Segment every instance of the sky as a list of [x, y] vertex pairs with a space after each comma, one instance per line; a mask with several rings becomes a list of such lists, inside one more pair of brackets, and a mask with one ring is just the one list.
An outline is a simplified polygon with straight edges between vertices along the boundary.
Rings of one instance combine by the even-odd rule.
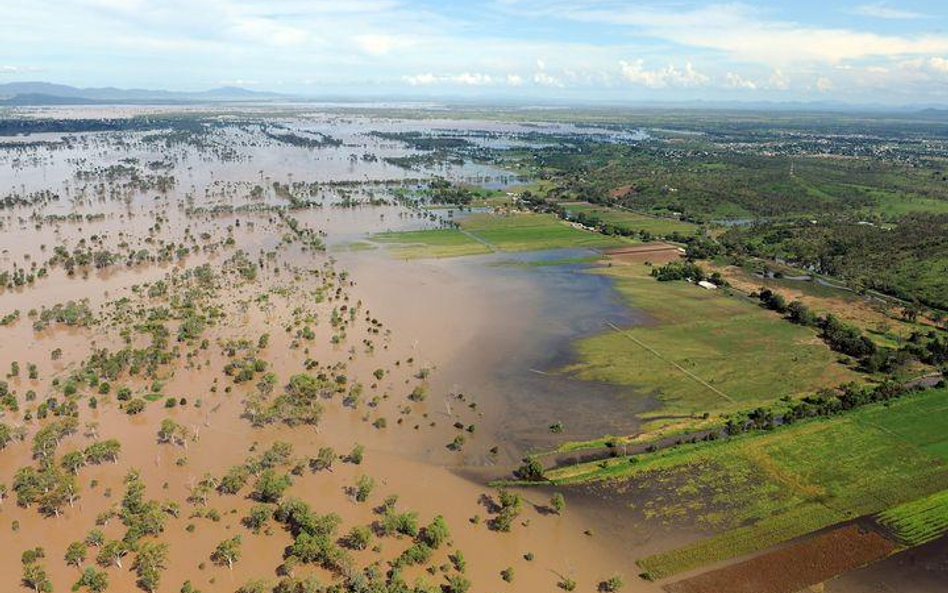
[[899, 104], [948, 104], [948, 0], [861, 1], [763, 0], [740, 2], [622, 0], [472, 0], [451, 2], [426, 0], [4, 0], [0, 4], [0, 82], [39, 80], [82, 86], [110, 86], [191, 91], [228, 86], [314, 96], [508, 97], [528, 100], [559, 99], [620, 102], [651, 101], [820, 101]]

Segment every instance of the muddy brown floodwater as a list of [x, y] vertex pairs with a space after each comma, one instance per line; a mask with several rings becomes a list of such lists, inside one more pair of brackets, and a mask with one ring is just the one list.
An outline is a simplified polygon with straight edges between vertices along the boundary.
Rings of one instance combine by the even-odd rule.
[[[522, 490], [523, 509], [507, 534], [487, 527], [498, 495], [485, 481], [508, 474], [526, 452], [567, 440], [636, 430], [635, 415], [654, 403], [620, 388], [577, 381], [554, 372], [571, 358], [570, 340], [631, 319], [605, 278], [574, 265], [531, 265], [542, 258], [583, 255], [574, 252], [402, 261], [381, 250], [351, 250], [345, 245], [376, 231], [432, 226], [431, 218], [391, 198], [391, 186], [430, 173], [397, 168], [377, 157], [410, 155], [413, 151], [369, 132], [418, 129], [421, 124], [293, 114], [279, 120], [283, 130], [308, 138], [329, 134], [343, 142], [318, 148], [281, 145], [261, 133], [266, 120], [243, 113], [240, 122], [184, 137], [159, 131], [76, 134], [60, 149], [43, 146], [0, 150], [0, 194], [18, 198], [0, 210], [0, 272], [32, 274], [24, 285], [0, 291], [0, 317], [19, 312], [0, 331], [0, 365], [15, 405], [5, 405], [0, 422], [19, 435], [0, 450], [0, 481], [7, 489], [0, 511], [0, 592], [21, 590], [21, 552], [39, 546], [56, 591], [68, 590], [82, 572], [64, 561], [65, 548], [99, 526], [110, 540], [126, 534], [121, 518], [107, 516], [122, 505], [125, 475], [136, 469], [146, 485], [146, 498], [178, 504], [156, 539], [170, 546], [158, 592], [177, 593], [186, 580], [202, 591], [234, 591], [252, 577], [274, 582], [292, 536], [273, 520], [258, 534], [240, 523], [255, 502], [250, 495], [254, 479], [236, 494], [195, 493], [202, 480], [216, 478], [277, 442], [291, 444], [293, 460], [278, 466], [281, 473], [301, 462], [284, 497], [304, 499], [316, 513], [338, 513], [340, 534], [380, 520], [375, 510], [389, 495], [398, 495], [397, 509], [416, 511], [422, 526], [441, 514], [451, 529], [451, 547], [438, 549], [430, 562], [404, 569], [406, 583], [421, 578], [438, 587], [453, 570], [447, 554], [463, 550], [472, 591], [553, 591], [570, 579], [584, 592], [614, 574], [623, 575], [627, 591], [658, 591], [658, 586], [636, 580], [633, 549], [643, 543], [624, 534], [621, 508], [605, 513], [588, 497], [566, 492], [567, 510], [560, 516], [546, 509], [552, 490]], [[340, 394], [324, 393], [318, 425], [253, 424], [246, 413], [263, 391], [257, 380], [237, 382], [223, 370], [244, 355], [256, 357], [275, 375], [274, 398], [295, 373], [333, 373]], [[36, 501], [18, 501], [18, 471], [60, 463], [64, 455], [105, 439], [117, 439], [122, 447], [117, 461], [78, 467], [74, 499], [43, 515]], [[165, 330], [162, 360], [135, 372], [124, 366], [101, 391], [85, 372], [95, 352], [145, 348]], [[74, 400], [79, 429], [61, 439], [46, 462], [33, 456], [36, 433], [60, 420], [54, 410]], [[413, 540], [380, 536], [365, 550], [350, 550], [352, 572], [377, 563], [383, 573]], [[366, 450], [361, 464], [336, 461], [331, 470], [309, 471], [305, 462], [327, 446], [342, 455], [360, 443]], [[511, 175], [490, 167], [441, 166], [439, 172], [502, 186]], [[118, 566], [105, 567], [112, 591], [135, 591], [134, 551]], [[231, 570], [210, 560], [217, 543], [239, 534], [242, 554]], [[133, 416], [117, 394], [123, 385], [137, 397], [160, 393]], [[68, 301], [84, 302], [92, 319], [47, 314]], [[187, 435], [176, 444], [158, 442], [158, 430], [168, 418]], [[351, 577], [308, 564], [297, 573], [318, 575], [325, 585]], [[375, 487], [362, 504], [350, 492], [361, 476], [374, 478]], [[182, 329], [194, 315], [203, 318], [195, 338]], [[208, 285], [195, 280], [198, 267], [213, 279]], [[505, 127], [487, 123], [494, 142]], [[313, 250], [315, 232], [329, 250]], [[95, 566], [96, 547], [80, 565]], [[563, 435], [549, 432], [555, 421], [564, 425]], [[515, 575], [508, 584], [500, 574], [509, 567]], [[465, 121], [465, 134], [479, 128]]]

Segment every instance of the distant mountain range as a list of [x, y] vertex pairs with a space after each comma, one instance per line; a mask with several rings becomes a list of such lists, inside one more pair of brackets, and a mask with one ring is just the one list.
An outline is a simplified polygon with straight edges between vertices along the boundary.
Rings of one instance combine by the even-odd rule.
[[479, 108], [484, 106], [519, 109], [656, 109], [709, 111], [810, 112], [880, 114], [891, 114], [941, 122], [948, 120], [948, 104], [916, 104], [894, 105], [865, 103], [861, 104], [827, 101], [770, 101], [696, 100], [664, 101], [619, 99], [613, 95], [605, 95], [599, 98], [565, 97], [540, 98], [510, 93], [483, 94], [475, 96], [456, 94], [400, 94], [396, 92], [342, 93], [327, 95], [287, 94], [251, 90], [233, 86], [226, 86], [193, 92], [106, 87], [82, 88], [67, 85], [35, 81], [0, 84], [0, 106], [37, 106], [117, 104], [172, 104], [281, 101], [338, 103], [343, 104], [436, 104], [440, 106]]
[[237, 87], [220, 87], [198, 92], [179, 92], [160, 90], [134, 89], [122, 89], [113, 87], [91, 88], [82, 88], [45, 82], [12, 82], [0, 85], [0, 105], [13, 106], [70, 105], [104, 104], [115, 103], [159, 103], [262, 101], [284, 98], [287, 96], [275, 93], [254, 91]]

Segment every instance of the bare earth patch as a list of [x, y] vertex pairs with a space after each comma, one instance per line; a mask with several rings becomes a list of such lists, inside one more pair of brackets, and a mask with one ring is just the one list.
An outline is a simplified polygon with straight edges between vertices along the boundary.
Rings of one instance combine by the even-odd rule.
[[645, 262], [651, 262], [655, 264], [663, 264], [680, 258], [682, 254], [677, 246], [670, 243], [654, 242], [649, 243], [606, 250], [610, 261], [623, 264], [641, 264]]
[[845, 526], [754, 558], [677, 582], [664, 587], [670, 593], [793, 593], [835, 577], [848, 571], [881, 559], [895, 552], [897, 548], [896, 544], [874, 531], [869, 531], [855, 524]]

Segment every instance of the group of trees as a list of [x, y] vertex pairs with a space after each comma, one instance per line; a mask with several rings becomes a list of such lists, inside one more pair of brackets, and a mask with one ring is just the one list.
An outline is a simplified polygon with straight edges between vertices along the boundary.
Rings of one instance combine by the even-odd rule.
[[23, 566], [22, 575], [22, 581], [24, 585], [30, 588], [36, 593], [52, 593], [53, 589], [53, 585], [44, 566], [41, 561], [45, 556], [45, 551], [41, 548], [35, 548], [23, 552], [21, 558], [21, 562]]
[[710, 441], [719, 436], [732, 436], [752, 431], [771, 430], [780, 424], [790, 424], [803, 419], [835, 415], [870, 404], [898, 399], [913, 391], [891, 380], [875, 385], [869, 385], [850, 383], [835, 389], [826, 389], [814, 394], [797, 399], [786, 397], [772, 407], [760, 407], [747, 411], [729, 414], [726, 418], [721, 433], [711, 431], [705, 438]]
[[948, 283], [941, 272], [948, 254], [948, 244], [944, 241], [948, 228], [948, 214], [911, 214], [896, 219], [890, 224], [860, 224], [860, 219], [820, 220], [816, 225], [807, 221], [755, 225], [731, 228], [720, 239], [730, 253], [787, 261], [815, 272], [841, 278], [858, 290], [873, 289], [910, 302], [918, 302], [937, 309], [948, 309]]
[[509, 532], [514, 522], [519, 515], [522, 509], [522, 499], [519, 494], [512, 492], [505, 488], [499, 488], [497, 495], [498, 499], [495, 509], [495, 516], [490, 520], [489, 525], [493, 530], [504, 532]]
[[296, 499], [287, 499], [278, 505], [274, 514], [274, 518], [285, 525], [294, 537], [294, 543], [288, 548], [286, 558], [291, 565], [297, 562], [317, 564], [327, 569], [341, 574], [347, 570], [351, 563], [349, 556], [336, 542], [336, 533], [341, 523], [341, 518], [334, 513], [319, 515], [313, 512], [307, 503]]
[[94, 442], [83, 449], [66, 453], [56, 462], [56, 451], [62, 439], [78, 430], [78, 421], [73, 417], [65, 417], [51, 422], [37, 431], [33, 438], [32, 450], [37, 462], [36, 466], [25, 466], [17, 469], [11, 486], [18, 505], [25, 507], [36, 505], [38, 510], [45, 515], [59, 516], [67, 505], [72, 505], [79, 496], [79, 488], [75, 476], [83, 466], [117, 460], [121, 447], [115, 439]]
[[834, 314], [827, 314], [821, 317], [812, 313], [806, 305], [799, 301], [794, 301], [788, 304], [783, 296], [768, 289], [762, 289], [756, 295], [764, 307], [784, 315], [791, 321], [798, 324], [816, 327], [820, 329], [822, 337], [832, 349], [858, 359], [863, 359], [873, 356], [877, 349], [875, 343], [865, 336], [856, 328], [842, 322]]
[[818, 329], [822, 338], [833, 350], [857, 359], [861, 368], [868, 372], [891, 372], [912, 359], [918, 360], [934, 366], [941, 366], [948, 363], [948, 338], [932, 330], [925, 335], [915, 331], [900, 348], [880, 347], [857, 328], [843, 322], [837, 317], [830, 313], [821, 316], [814, 313], [803, 303], [797, 300], [788, 303], [783, 296], [769, 289], [763, 289], [756, 293], [763, 306], [785, 316], [790, 322]]
[[291, 426], [304, 425], [316, 425], [322, 416], [323, 408], [320, 397], [334, 393], [335, 387], [331, 381], [313, 376], [307, 373], [300, 373], [292, 376], [283, 393], [274, 398], [270, 398], [270, 384], [258, 385], [258, 393], [249, 398], [245, 407], [245, 414], [255, 425], [264, 425], [279, 421]]
[[709, 274], [698, 264], [690, 260], [676, 260], [658, 267], [653, 267], [650, 274], [659, 281], [672, 281], [687, 280], [695, 282], [706, 280], [718, 286], [727, 286], [726, 280], [716, 271]]
[[73, 474], [77, 474], [80, 469], [87, 465], [98, 465], [106, 461], [117, 462], [121, 448], [121, 444], [115, 439], [95, 442], [80, 450], [72, 451], [63, 455], [60, 461], [62, 468]]

